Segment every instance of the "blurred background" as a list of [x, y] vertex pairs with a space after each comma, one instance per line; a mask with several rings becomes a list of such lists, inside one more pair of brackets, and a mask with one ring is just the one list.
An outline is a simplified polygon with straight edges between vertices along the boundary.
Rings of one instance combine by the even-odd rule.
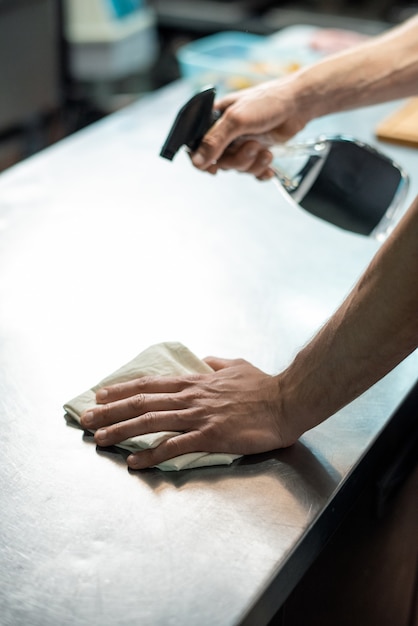
[[[367, 37], [403, 21], [418, 11], [418, 3], [408, 0], [302, 0], [295, 2], [264, 0], [88, 0], [0, 0], [0, 171], [70, 134], [140, 98], [145, 94], [182, 77], [190, 78], [202, 72], [202, 62], [209, 57], [205, 78], [212, 78], [209, 72], [211, 62], [215, 70], [233, 50], [237, 60], [252, 55], [245, 68], [233, 73], [235, 82], [223, 86], [234, 88], [253, 83], [257, 74], [264, 78], [281, 71], [291, 71], [304, 63], [304, 58], [289, 58], [275, 65], [267, 52], [260, 58], [260, 44], [274, 42], [274, 34], [299, 25], [324, 29], [344, 29]], [[321, 54], [341, 45], [341, 36], [322, 43]], [[258, 57], [252, 54], [255, 45], [259, 53]]]

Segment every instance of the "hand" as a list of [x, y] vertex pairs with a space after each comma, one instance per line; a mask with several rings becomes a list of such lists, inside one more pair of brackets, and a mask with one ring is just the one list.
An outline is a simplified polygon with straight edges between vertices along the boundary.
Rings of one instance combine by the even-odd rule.
[[204, 137], [197, 151], [192, 154], [192, 163], [199, 168], [213, 174], [219, 169], [233, 169], [254, 174], [258, 178], [264, 180], [272, 177], [274, 173], [270, 166], [272, 155], [268, 148], [275, 144], [285, 142], [303, 128], [308, 121], [308, 112], [303, 110], [302, 99], [297, 98], [298, 80], [292, 76], [284, 79], [269, 81], [248, 89], [229, 94], [215, 104], [216, 109], [221, 111], [222, 115]]
[[162, 443], [158, 447], [141, 451], [130, 455], [127, 461], [131, 469], [140, 469], [156, 465], [171, 458], [190, 452], [221, 452], [235, 454], [248, 454], [264, 452], [290, 445], [298, 438], [289, 434], [285, 422], [281, 417], [280, 391], [278, 377], [271, 377], [244, 360], [227, 360], [211, 357], [205, 360], [215, 372], [207, 374], [197, 374], [181, 377], [146, 377], [100, 389], [96, 395], [98, 406], [82, 415], [81, 424], [85, 429], [96, 430], [95, 441], [102, 446], [114, 445], [130, 437], [160, 431], [178, 431], [182, 433]]
[[270, 179], [275, 175], [273, 170], [270, 166], [273, 156], [271, 152], [257, 140], [247, 139], [242, 138], [236, 140], [229, 145], [219, 160], [211, 164], [206, 171], [211, 174], [216, 174], [219, 169], [224, 170], [234, 169], [241, 172], [252, 174], [260, 181], [265, 181]]

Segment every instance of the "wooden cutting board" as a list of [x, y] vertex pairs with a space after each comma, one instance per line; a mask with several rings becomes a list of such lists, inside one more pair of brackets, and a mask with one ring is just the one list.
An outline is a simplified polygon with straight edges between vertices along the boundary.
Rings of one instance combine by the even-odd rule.
[[412, 98], [405, 103], [402, 107], [380, 122], [376, 128], [376, 136], [381, 140], [413, 147], [418, 147], [418, 98]]

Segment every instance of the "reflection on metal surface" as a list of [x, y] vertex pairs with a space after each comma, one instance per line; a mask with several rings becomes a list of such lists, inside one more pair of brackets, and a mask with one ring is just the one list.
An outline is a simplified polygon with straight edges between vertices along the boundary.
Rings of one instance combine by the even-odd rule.
[[[292, 562], [295, 546], [302, 546], [326, 508], [416, 380], [416, 356], [410, 358], [367, 394], [306, 436], [293, 448], [243, 460], [227, 468], [207, 468], [171, 477], [156, 470], [129, 473], [121, 456], [99, 449], [63, 421], [62, 403], [151, 344], [169, 340], [180, 340], [199, 356], [245, 357], [270, 374], [285, 366], [335, 308], [378, 248], [370, 238], [346, 233], [278, 199], [276, 188], [236, 174], [208, 177], [192, 169], [186, 159], [177, 161], [176, 168], [156, 157], [161, 140], [156, 131], [169, 123], [167, 102], [183, 102], [187, 86], [179, 85], [155, 95], [0, 176], [0, 218], [7, 227], [0, 232], [0, 447], [0, 602], [2, 623], [15, 626], [69, 626], [87, 624], [137, 626], [215, 624], [235, 625], [289, 562], [297, 579], [307, 562]], [[20, 193], [27, 180], [39, 180], [39, 201]], [[411, 168], [417, 166], [418, 155], [410, 154]], [[325, 536], [333, 529], [320, 527]], [[8, 203], [1, 203], [7, 188]]]

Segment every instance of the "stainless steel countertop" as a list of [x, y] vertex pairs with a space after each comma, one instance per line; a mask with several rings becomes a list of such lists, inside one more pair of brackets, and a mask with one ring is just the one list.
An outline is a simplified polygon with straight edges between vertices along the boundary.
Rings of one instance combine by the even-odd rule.
[[[66, 426], [61, 405], [155, 342], [179, 340], [199, 356], [244, 357], [271, 374], [283, 368], [337, 306], [378, 248], [373, 240], [338, 230], [284, 201], [273, 184], [234, 173], [222, 173], [214, 178], [192, 169], [184, 152], [172, 164], [157, 157], [176, 110], [190, 94], [190, 87], [180, 83], [156, 93], [0, 175], [0, 449], [0, 619], [2, 626], [100, 625], [105, 626], [235, 625], [245, 622], [245, 614], [266, 595], [315, 527], [326, 510], [417, 380], [416, 353], [355, 402], [306, 435], [290, 449], [243, 459], [230, 466], [169, 473], [154, 469], [130, 474], [119, 455], [97, 449], [80, 431]], [[369, 141], [376, 120], [395, 104], [319, 119], [304, 132], [311, 136], [320, 131], [350, 133]], [[418, 151], [380, 145], [412, 174], [410, 200], [418, 191]], [[290, 588], [309, 563], [307, 556], [291, 579], [283, 580], [283, 588]], [[271, 606], [256, 621], [261, 626], [271, 617]]]

